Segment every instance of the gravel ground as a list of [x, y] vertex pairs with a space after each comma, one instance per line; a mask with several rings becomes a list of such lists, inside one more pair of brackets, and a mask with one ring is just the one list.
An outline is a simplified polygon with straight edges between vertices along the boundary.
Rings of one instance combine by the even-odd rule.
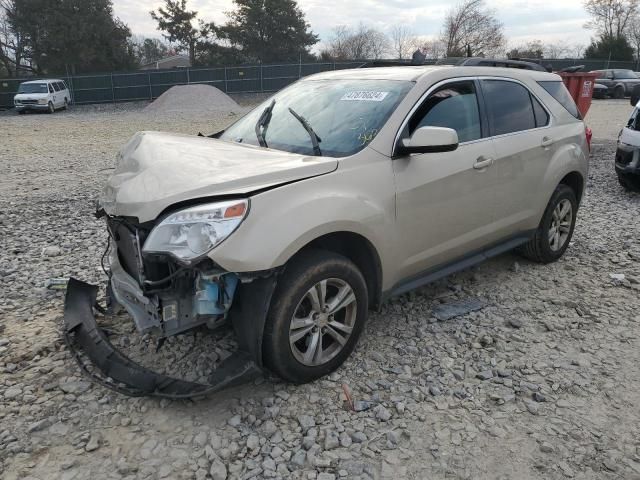
[[[83, 379], [59, 338], [63, 293], [42, 287], [48, 279], [73, 275], [92, 282], [100, 281], [99, 260], [105, 245], [104, 225], [91, 217], [94, 202], [118, 148], [138, 129], [161, 129], [185, 132], [213, 132], [233, 118], [143, 116], [140, 104], [77, 108], [55, 115], [0, 115], [0, 466], [0, 477], [7, 479], [116, 479], [335, 478], [640, 479], [640, 300], [640, 230], [635, 222], [640, 212], [640, 196], [627, 193], [616, 182], [612, 162], [617, 132], [630, 112], [629, 102], [596, 101], [587, 119], [595, 134], [591, 171], [573, 242], [563, 260], [543, 267], [508, 254], [385, 304], [381, 312], [372, 314], [364, 337], [350, 361], [328, 378], [301, 387], [268, 379], [194, 402], [122, 397]], [[232, 346], [223, 332], [185, 336], [165, 346], [154, 360], [159, 369], [181, 362], [183, 373], [196, 364], [195, 377], [202, 374]], [[476, 297], [487, 303], [484, 309], [446, 321], [437, 321], [433, 312], [440, 304]], [[148, 343], [125, 330], [120, 341], [141, 358], [148, 358]], [[350, 390], [359, 412], [344, 408], [343, 384]], [[223, 348], [214, 351], [211, 341], [221, 335]]]

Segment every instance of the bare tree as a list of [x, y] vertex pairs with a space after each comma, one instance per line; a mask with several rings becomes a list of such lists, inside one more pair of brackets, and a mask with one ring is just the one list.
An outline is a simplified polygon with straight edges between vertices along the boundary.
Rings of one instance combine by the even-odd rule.
[[397, 24], [392, 26], [390, 36], [394, 55], [401, 60], [410, 57], [416, 47], [416, 39], [413, 33], [409, 27], [403, 24]]
[[389, 50], [389, 39], [380, 31], [361, 23], [355, 30], [346, 26], [335, 27], [327, 48], [321, 55], [327, 58], [332, 58], [338, 60], [369, 59], [378, 59], [386, 55]]
[[495, 11], [485, 8], [484, 0], [466, 0], [454, 7], [447, 13], [443, 30], [442, 41], [446, 44], [447, 56], [464, 56], [468, 54], [478, 56], [495, 54], [503, 50], [505, 43], [504, 29], [502, 23], [495, 17]]
[[543, 45], [544, 58], [553, 59], [566, 58], [569, 53], [569, 49], [567, 45], [563, 45], [562, 43], [551, 43]]
[[628, 27], [629, 27], [639, 10], [640, 0], [585, 0], [584, 5], [585, 9], [592, 18], [584, 27], [594, 30], [604, 37], [616, 38], [624, 36]]
[[570, 58], [578, 59], [579, 58], [583, 58], [586, 47], [584, 44], [572, 44], [574, 45], [569, 45], [567, 48], [567, 52]]
[[9, 77], [18, 76], [27, 71], [33, 71], [29, 56], [28, 48], [21, 32], [14, 28], [11, 19], [16, 15], [16, 6], [14, 0], [0, 0], [0, 67], [1, 65]]
[[636, 61], [638, 62], [637, 65], [640, 65], [640, 13], [635, 15], [629, 25], [627, 34], [629, 41], [635, 50]]
[[438, 39], [427, 39], [429, 40], [417, 41], [416, 47], [424, 54], [426, 58], [433, 59], [437, 59], [442, 58], [446, 56], [447, 46], [442, 40]]

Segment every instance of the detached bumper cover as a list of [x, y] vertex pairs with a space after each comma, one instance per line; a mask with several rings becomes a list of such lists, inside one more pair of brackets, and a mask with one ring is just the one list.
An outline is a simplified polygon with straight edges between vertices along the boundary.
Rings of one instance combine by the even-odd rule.
[[[234, 325], [239, 338], [240, 350], [224, 361], [212, 374], [207, 385], [177, 379], [149, 370], [133, 361], [115, 349], [95, 320], [93, 310], [96, 303], [98, 287], [71, 278], [68, 284], [65, 303], [64, 318], [64, 334], [66, 342], [82, 371], [95, 381], [108, 388], [130, 396], [153, 396], [177, 399], [202, 396], [250, 381], [262, 376], [260, 347], [266, 312], [263, 307], [268, 306], [275, 284], [275, 279], [264, 279], [259, 281], [259, 299], [252, 295], [245, 305], [239, 305], [237, 319]], [[254, 307], [261, 307], [261, 311]]]

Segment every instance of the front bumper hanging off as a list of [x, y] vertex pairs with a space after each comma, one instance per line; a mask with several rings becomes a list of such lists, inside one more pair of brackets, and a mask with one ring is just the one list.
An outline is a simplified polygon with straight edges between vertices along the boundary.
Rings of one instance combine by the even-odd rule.
[[68, 281], [64, 313], [64, 336], [67, 344], [82, 371], [95, 381], [108, 388], [130, 396], [151, 396], [177, 399], [202, 396], [251, 381], [262, 375], [261, 344], [266, 314], [275, 285], [275, 278], [258, 279], [252, 282], [251, 295], [241, 293], [230, 313], [239, 345], [238, 351], [221, 363], [211, 375], [207, 385], [178, 379], [152, 371], [134, 362], [115, 348], [97, 323], [94, 316], [98, 287], [72, 278]]

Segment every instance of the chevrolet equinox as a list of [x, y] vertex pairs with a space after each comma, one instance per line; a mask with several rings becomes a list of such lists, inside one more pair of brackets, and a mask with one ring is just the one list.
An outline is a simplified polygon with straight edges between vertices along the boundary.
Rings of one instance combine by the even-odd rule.
[[[587, 176], [590, 134], [559, 76], [544, 72], [485, 67], [411, 67], [407, 66], [335, 71], [309, 76], [281, 91], [223, 131], [209, 137], [159, 132], [139, 132], [122, 149], [99, 202], [98, 216], [104, 218], [110, 239], [107, 255], [108, 292], [113, 302], [127, 310], [139, 331], [165, 338], [205, 325], [213, 328], [229, 322], [238, 337], [238, 351], [217, 368], [208, 391], [233, 384], [265, 369], [295, 383], [310, 382], [338, 368], [353, 351], [370, 312], [387, 299], [514, 248], [536, 263], [556, 262], [569, 246]], [[97, 288], [72, 279], [68, 287], [65, 317], [67, 336], [108, 378], [143, 393], [170, 396], [205, 392], [191, 384], [147, 371], [114, 350], [92, 315]]]

